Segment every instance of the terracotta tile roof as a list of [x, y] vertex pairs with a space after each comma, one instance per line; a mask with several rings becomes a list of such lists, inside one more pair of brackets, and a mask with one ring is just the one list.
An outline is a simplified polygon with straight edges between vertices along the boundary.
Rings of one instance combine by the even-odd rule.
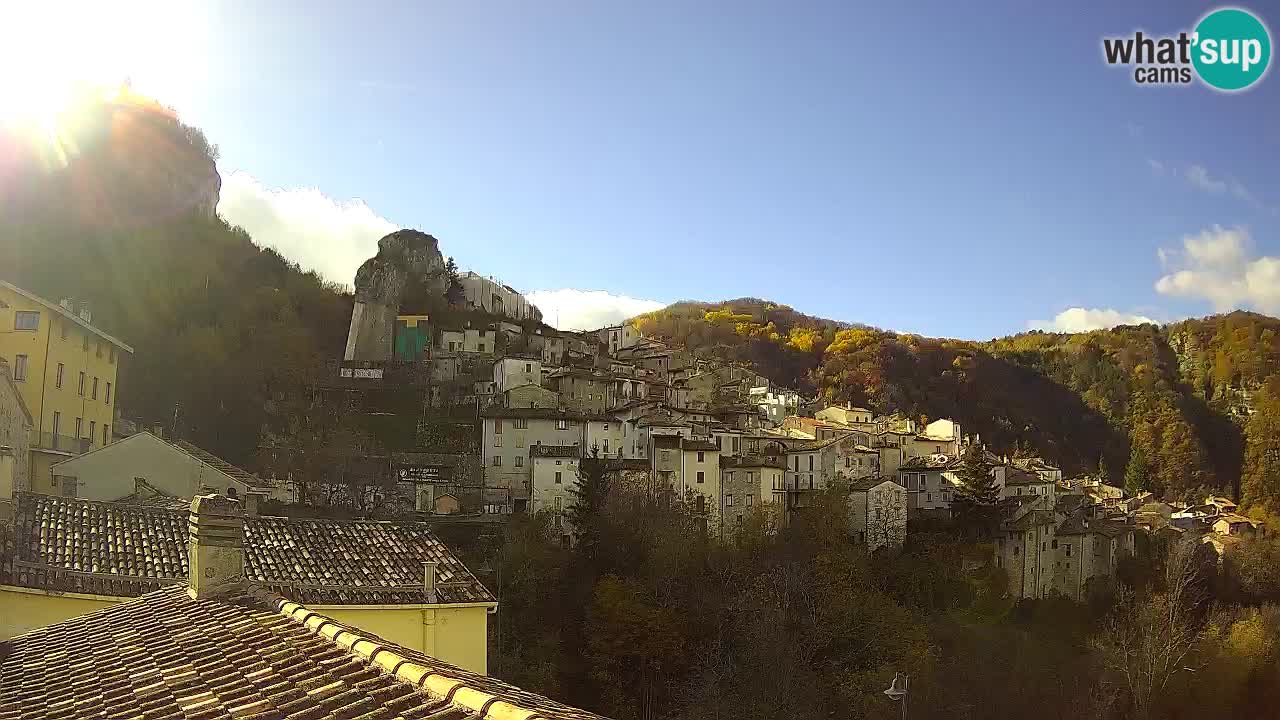
[[185, 586], [174, 586], [92, 613], [23, 634], [6, 642], [0, 656], [0, 720], [86, 720], [90, 718], [146, 718], [150, 720], [200, 720], [232, 717], [259, 720], [358, 718], [362, 720], [454, 720], [503, 719], [592, 720], [598, 716], [396, 645], [257, 588], [243, 587], [215, 599], [193, 600]]
[[142, 478], [135, 478], [136, 487], [134, 492], [117, 499], [113, 502], [121, 504], [138, 505], [176, 510], [188, 510], [191, 500], [180, 498], [154, 486]]
[[[495, 598], [423, 522], [340, 521], [271, 517], [245, 518], [245, 577], [294, 600], [316, 604], [426, 604], [422, 578], [424, 561], [437, 561], [437, 597], [441, 603], [493, 602]], [[15, 551], [10, 576], [14, 585], [115, 596], [134, 596], [187, 578], [188, 511], [19, 493], [16, 514]]]
[[1053, 481], [1045, 480], [1035, 473], [1011, 467], [1006, 471], [1005, 482], [1005, 486], [1032, 485], [1045, 484]]
[[168, 440], [170, 444], [202, 462], [251, 487], [266, 489], [275, 487], [274, 483], [256, 476], [204, 450], [185, 440]]

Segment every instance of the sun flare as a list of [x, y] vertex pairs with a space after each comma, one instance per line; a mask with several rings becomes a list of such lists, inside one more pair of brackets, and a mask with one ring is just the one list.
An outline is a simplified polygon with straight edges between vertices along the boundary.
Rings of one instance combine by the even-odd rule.
[[190, 85], [191, 62], [201, 29], [193, 12], [185, 2], [96, 2], [84, 0], [0, 0], [0, 123], [0, 129], [32, 139], [55, 142], [78, 102], [88, 96], [111, 97], [127, 86], [171, 105], [183, 100], [183, 88]]

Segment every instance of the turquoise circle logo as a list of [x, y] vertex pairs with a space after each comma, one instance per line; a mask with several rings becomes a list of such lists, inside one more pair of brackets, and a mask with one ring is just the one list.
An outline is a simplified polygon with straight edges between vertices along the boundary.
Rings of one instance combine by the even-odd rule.
[[1206, 15], [1196, 27], [1193, 41], [1194, 47], [1192, 61], [1200, 78], [1211, 87], [1225, 91], [1236, 91], [1246, 89], [1262, 78], [1268, 67], [1271, 54], [1271, 40], [1266, 26], [1253, 14], [1237, 8], [1223, 8]]

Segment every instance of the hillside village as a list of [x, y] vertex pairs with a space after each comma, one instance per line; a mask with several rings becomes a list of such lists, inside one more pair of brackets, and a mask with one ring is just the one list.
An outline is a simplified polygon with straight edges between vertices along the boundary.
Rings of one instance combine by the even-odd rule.
[[[388, 236], [360, 273], [343, 356], [325, 359], [308, 397], [321, 422], [371, 427], [375, 441], [343, 445], [335, 434], [308, 448], [299, 432], [265, 433], [258, 465], [247, 470], [149, 422], [129, 420], [117, 409], [118, 367], [136, 349], [93, 326], [90, 311], [72, 300], [52, 301], [10, 283], [0, 283], [0, 325], [15, 331], [0, 337], [0, 513], [5, 541], [0, 597], [3, 638], [40, 637], [44, 626], [82, 633], [85, 612], [106, 622], [87, 633], [119, 632], [129, 612], [171, 612], [199, 627], [221, 623], [172, 588], [187, 585], [193, 598], [232, 598], [262, 624], [276, 617], [318, 617], [362, 643], [359, 628], [398, 645], [398, 662], [444, 663], [435, 677], [518, 706], [532, 707], [519, 690], [485, 678], [504, 600], [500, 570], [470, 568], [439, 534], [446, 528], [476, 528], [483, 543], [525, 518], [538, 518], [561, 548], [572, 548], [583, 534], [573, 520], [591, 482], [685, 508], [703, 539], [732, 547], [747, 524], [778, 537], [813, 520], [835, 499], [845, 541], [873, 558], [895, 558], [917, 533], [976, 539], [987, 551], [958, 558], [956, 572], [998, 572], [1002, 602], [1061, 599], [1084, 603], [1114, 596], [1126, 561], [1159, 547], [1193, 543], [1220, 564], [1231, 546], [1267, 535], [1265, 522], [1240, 513], [1234, 500], [1213, 494], [1192, 505], [1110, 485], [1103, 473], [1066, 476], [1052, 458], [993, 452], [955, 419], [884, 414], [848, 403], [826, 404], [774, 383], [747, 365], [701, 356], [642, 334], [632, 322], [588, 331], [556, 331], [523, 295], [494, 279], [448, 269], [432, 237], [405, 230]], [[416, 291], [453, 298], [434, 313], [413, 311], [404, 300]], [[543, 717], [580, 712], [554, 703]]]
[[[514, 514], [546, 513], [564, 545], [574, 539], [567, 513], [575, 499], [583, 463], [593, 461], [624, 482], [668, 490], [692, 503], [708, 532], [727, 539], [752, 511], [767, 512], [781, 528], [812, 505], [814, 494], [839, 489], [850, 506], [849, 536], [870, 551], [901, 546], [913, 525], [951, 519], [956, 497], [966, 491], [961, 470], [971, 446], [977, 447], [1000, 509], [991, 531], [994, 564], [1006, 570], [1012, 596], [1037, 599], [1055, 594], [1081, 601], [1095, 578], [1113, 578], [1119, 557], [1134, 554], [1136, 533], [1196, 534], [1219, 551], [1240, 538], [1266, 533], [1262, 522], [1237, 514], [1234, 501], [1211, 495], [1195, 506], [1165, 501], [1145, 491], [1131, 497], [1099, 475], [1068, 477], [1048, 458], [995, 455], [952, 419], [920, 420], [846, 404], [824, 406], [766, 378], [748, 366], [702, 358], [644, 335], [630, 323], [588, 331], [560, 331], [543, 324], [540, 310], [510, 287], [470, 271], [454, 278], [462, 313], [447, 313], [444, 320], [400, 312], [406, 281], [385, 279], [417, 263], [441, 264], [434, 238], [405, 230], [382, 239], [380, 254], [361, 269], [344, 358], [333, 358], [320, 392], [354, 398], [345, 411], [386, 416], [412, 439], [392, 454], [363, 457], [364, 475], [343, 491], [379, 495], [384, 517], [493, 521]], [[4, 366], [8, 499], [28, 493], [94, 501], [184, 508], [193, 496], [210, 491], [246, 499], [249, 508], [304, 506], [322, 503], [289, 462], [296, 449], [267, 441], [265, 473], [243, 470], [181, 439], [165, 438], [163, 428], [138, 427], [113, 411], [115, 352], [133, 352], [129, 346], [97, 330], [69, 301], [57, 305], [6, 282], [8, 322], [36, 333], [71, 333], [74, 358], [7, 351]], [[30, 381], [43, 374], [54, 375], [54, 388], [82, 400], [103, 398], [101, 410], [46, 410], [66, 401]], [[89, 361], [80, 361], [91, 340], [95, 349]], [[64, 392], [66, 377], [80, 379]], [[31, 511], [19, 501], [17, 517]]]

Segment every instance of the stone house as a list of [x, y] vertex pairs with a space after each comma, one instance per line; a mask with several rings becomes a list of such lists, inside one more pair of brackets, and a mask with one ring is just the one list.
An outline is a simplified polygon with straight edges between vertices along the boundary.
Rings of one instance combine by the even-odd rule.
[[850, 533], [857, 541], [866, 545], [870, 552], [883, 548], [899, 548], [905, 540], [907, 529], [907, 490], [892, 480], [880, 477], [868, 477], [855, 480], [850, 484], [849, 509]]

